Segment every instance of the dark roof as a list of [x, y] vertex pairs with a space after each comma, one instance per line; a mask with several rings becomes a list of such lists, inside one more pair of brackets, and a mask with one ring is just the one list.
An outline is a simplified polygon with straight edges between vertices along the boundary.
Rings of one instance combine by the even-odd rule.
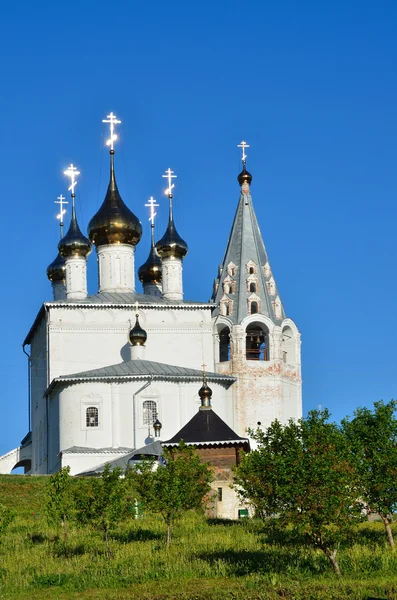
[[[216, 280], [211, 300], [216, 303], [217, 307], [214, 312], [214, 316], [219, 314], [219, 303], [224, 296], [233, 301], [232, 311], [228, 318], [234, 323], [240, 323], [248, 314], [248, 300], [252, 295], [252, 299], [260, 302], [260, 313], [269, 317], [274, 323], [279, 324], [285, 317], [284, 309], [281, 304], [281, 319], [277, 319], [273, 309], [272, 302], [278, 298], [278, 291], [269, 265], [267, 253], [258, 224], [253, 205], [249, 185], [242, 189], [234, 220], [222, 264], [220, 266], [220, 274]], [[253, 260], [257, 269], [256, 277], [257, 283], [256, 293], [247, 291], [247, 264]], [[224, 281], [227, 277], [234, 282], [235, 288], [234, 293], [224, 293]], [[235, 276], [229, 276], [227, 267], [232, 262], [237, 268]], [[272, 295], [269, 291], [268, 284], [272, 280]], [[266, 275], [264, 269], [266, 265]]]
[[130, 461], [137, 460], [142, 456], [157, 457], [162, 455], [162, 446], [160, 441], [157, 440], [141, 448], [132, 450], [120, 457], [114, 460], [105, 462], [98, 465], [97, 466], [77, 474], [83, 476], [93, 476], [98, 475], [103, 472], [106, 464], [110, 465], [111, 470], [119, 466], [124, 471], [129, 465]]
[[168, 447], [178, 445], [181, 440], [190, 445], [200, 446], [203, 445], [207, 446], [228, 445], [241, 445], [249, 448], [249, 440], [246, 438], [242, 438], [235, 433], [211, 408], [201, 408], [193, 417], [180, 431], [169, 440], [162, 443], [163, 447]]
[[[135, 359], [116, 364], [95, 369], [62, 376], [55, 378], [51, 383], [46, 393], [48, 393], [59, 383], [98, 380], [104, 381], [146, 379], [176, 381], [184, 380], [201, 381], [203, 375], [201, 370], [171, 365], [147, 360]], [[207, 376], [208, 381], [219, 383], [229, 388], [236, 380], [235, 378], [227, 375], [209, 372]]]

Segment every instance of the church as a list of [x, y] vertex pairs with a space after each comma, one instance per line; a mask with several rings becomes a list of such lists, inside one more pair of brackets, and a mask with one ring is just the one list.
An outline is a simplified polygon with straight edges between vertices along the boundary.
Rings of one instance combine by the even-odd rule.
[[[161, 439], [170, 440], [187, 425], [199, 410], [204, 360], [206, 364], [205, 378], [211, 386], [213, 411], [238, 439], [246, 439], [248, 428], [266, 427], [276, 418], [282, 422], [302, 416], [300, 336], [297, 326], [285, 313], [256, 217], [251, 192], [252, 176], [246, 168], [246, 143], [242, 141], [242, 169], [237, 178], [236, 194], [237, 206], [224, 256], [213, 283], [212, 296], [208, 302], [185, 300], [183, 289], [183, 263], [188, 253], [187, 231], [178, 232], [173, 213], [175, 174], [169, 168], [164, 176], [168, 186], [169, 216], [167, 230], [156, 240], [154, 222], [156, 204], [152, 197], [148, 202], [151, 212], [151, 245], [148, 258], [143, 265], [135, 265], [135, 248], [142, 236], [142, 223], [121, 196], [116, 181], [115, 146], [115, 127], [119, 122], [112, 112], [105, 121], [110, 127], [109, 183], [103, 203], [88, 225], [87, 237], [80, 229], [74, 201], [78, 172], [72, 164], [65, 172], [70, 181], [72, 211], [68, 229], [59, 242], [57, 255], [46, 271], [52, 287], [52, 298], [44, 301], [23, 343], [29, 362], [29, 431], [18, 447], [0, 458], [0, 473], [9, 473], [16, 467], [24, 467], [26, 474], [51, 474], [68, 465], [74, 475], [94, 470], [100, 465], [120, 459]], [[87, 294], [87, 258], [94, 248], [97, 254], [98, 272], [98, 292], [92, 295]], [[209, 289], [212, 275], [207, 273]], [[63, 216], [61, 195], [61, 229]]]

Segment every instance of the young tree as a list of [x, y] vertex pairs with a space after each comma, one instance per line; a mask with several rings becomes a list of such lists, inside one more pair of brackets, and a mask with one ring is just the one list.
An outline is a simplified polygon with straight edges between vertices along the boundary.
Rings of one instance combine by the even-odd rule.
[[160, 465], [156, 470], [153, 461], [148, 461], [134, 467], [127, 475], [131, 482], [143, 505], [147, 510], [160, 514], [163, 518], [167, 527], [167, 534], [166, 543], [168, 548], [170, 543], [172, 526], [182, 515], [185, 510], [202, 508], [204, 496], [210, 492], [213, 474], [208, 462], [202, 462], [198, 454], [192, 446], [188, 446], [181, 441], [178, 447], [170, 449], [164, 449], [164, 466]]
[[89, 524], [103, 533], [106, 544], [107, 554], [110, 559], [112, 556], [109, 543], [109, 531], [113, 527], [127, 516], [130, 508], [127, 496], [127, 488], [126, 481], [122, 476], [121, 468], [117, 467], [112, 471], [107, 463], [103, 472], [99, 478], [94, 478], [87, 480], [81, 480], [75, 494], [75, 498], [77, 517], [78, 521], [83, 524]]
[[63, 531], [64, 541], [66, 544], [67, 538], [67, 523], [72, 517], [74, 505], [72, 491], [72, 479], [70, 475], [70, 466], [61, 468], [61, 470], [50, 477], [47, 486], [47, 503], [46, 507], [48, 520], [57, 525], [61, 524]]
[[326, 410], [316, 410], [310, 412], [306, 419], [300, 419], [297, 423], [290, 421], [285, 427], [275, 420], [266, 432], [257, 431], [254, 435], [259, 447], [249, 454], [245, 455], [236, 470], [235, 483], [241, 490], [241, 495], [250, 501], [262, 516], [276, 516], [275, 523], [282, 528], [290, 524], [293, 533], [305, 538], [309, 544], [322, 550], [330, 562], [335, 573], [341, 574], [336, 555], [341, 542], [346, 539], [360, 513], [360, 508], [357, 503], [357, 494], [354, 478], [354, 471], [349, 462], [345, 438], [335, 423], [328, 422], [330, 413]]
[[397, 508], [397, 420], [395, 416], [397, 402], [393, 400], [386, 404], [382, 401], [375, 402], [373, 411], [367, 408], [358, 408], [355, 412], [352, 421], [347, 418], [341, 422], [351, 450], [351, 460], [358, 473], [359, 481], [359, 494], [368, 512], [378, 513], [384, 524], [390, 546], [394, 548], [394, 541], [391, 528], [392, 516]]

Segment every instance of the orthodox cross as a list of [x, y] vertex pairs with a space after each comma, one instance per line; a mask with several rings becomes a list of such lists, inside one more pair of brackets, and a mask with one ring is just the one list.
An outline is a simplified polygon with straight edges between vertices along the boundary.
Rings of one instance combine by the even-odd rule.
[[59, 214], [56, 215], [56, 218], [60, 220], [60, 229], [61, 239], [63, 236], [63, 217], [66, 213], [66, 209], [63, 208], [64, 205], [68, 204], [68, 203], [61, 193], [61, 195], [53, 202], [60, 205], [60, 210]]
[[154, 246], [154, 219], [157, 214], [154, 209], [160, 205], [156, 203], [155, 199], [151, 196], [149, 199], [147, 204], [145, 204], [145, 207], [149, 207], [150, 211], [150, 215], [149, 220], [151, 223], [151, 232], [152, 246]]
[[206, 364], [204, 364], [202, 365], [203, 373], [203, 382], [206, 386], [207, 381], [206, 372]]
[[74, 189], [77, 184], [76, 178], [80, 173], [77, 169], [73, 164], [69, 164], [71, 165], [64, 171], [64, 175], [65, 175], [70, 178], [71, 183], [68, 189], [71, 193], [72, 201], [72, 206], [74, 209], [74, 200], [75, 196]]
[[245, 152], [245, 149], [251, 147], [244, 141], [243, 141], [236, 147], [242, 148], [242, 162], [245, 167], [247, 156]]
[[118, 137], [114, 132], [114, 126], [121, 123], [121, 121], [117, 119], [115, 115], [114, 115], [112, 111], [107, 117], [107, 118], [101, 121], [104, 123], [109, 123], [110, 129], [110, 138], [106, 141], [106, 145], [111, 147], [110, 148], [112, 152], [114, 149], [114, 141], [116, 141]]
[[168, 187], [166, 191], [165, 189], [165, 194], [169, 196], [171, 199], [172, 195], [172, 189], [174, 188], [175, 184], [172, 183], [172, 179], [177, 177], [174, 173], [170, 168], [168, 168], [165, 173], [162, 177], [167, 179], [168, 181]]

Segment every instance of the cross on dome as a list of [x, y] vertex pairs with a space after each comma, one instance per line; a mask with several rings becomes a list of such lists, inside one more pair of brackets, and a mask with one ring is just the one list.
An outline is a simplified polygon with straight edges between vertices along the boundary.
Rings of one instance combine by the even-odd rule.
[[76, 177], [81, 174], [73, 164], [69, 164], [71, 165], [64, 171], [64, 175], [65, 175], [70, 178], [71, 182], [71, 183], [68, 189], [71, 193], [72, 198], [76, 197], [75, 196], [74, 189], [77, 184]]
[[247, 155], [245, 154], [245, 149], [250, 147], [244, 140], [236, 147], [241, 148], [242, 148], [242, 162], [245, 167]]
[[165, 191], [165, 194], [169, 196], [170, 197], [172, 197], [172, 190], [175, 186], [176, 185], [172, 183], [172, 179], [177, 177], [174, 173], [169, 167], [165, 172], [165, 174], [161, 176], [169, 181], [168, 182], [168, 187]]
[[60, 210], [59, 214], [56, 215], [56, 218], [60, 220], [60, 224], [62, 228], [63, 225], [63, 217], [66, 213], [66, 209], [63, 208], [64, 205], [68, 204], [68, 203], [63, 195], [61, 194], [54, 202], [55, 204], [59, 204], [60, 206]]
[[154, 226], [154, 219], [157, 214], [155, 211], [155, 208], [160, 206], [156, 203], [155, 199], [151, 196], [149, 199], [147, 204], [145, 204], [145, 207], [149, 207], [150, 211], [150, 215], [149, 220], [151, 222], [151, 226]]
[[114, 143], [118, 138], [118, 137], [114, 132], [114, 128], [116, 124], [120, 124], [122, 122], [114, 115], [112, 111], [107, 117], [107, 118], [101, 121], [104, 123], [109, 123], [110, 129], [110, 138], [106, 141], [106, 145], [111, 147], [110, 148], [112, 152], [114, 149]]

